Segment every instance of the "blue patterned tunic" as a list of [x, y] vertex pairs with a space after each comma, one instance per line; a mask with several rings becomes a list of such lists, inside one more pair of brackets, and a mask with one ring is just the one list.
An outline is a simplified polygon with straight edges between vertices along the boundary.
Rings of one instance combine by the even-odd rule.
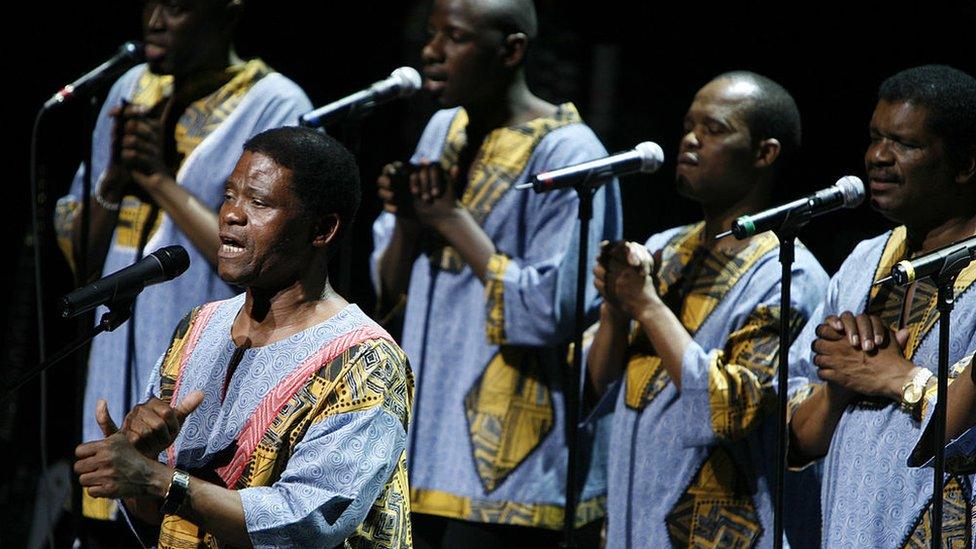
[[[838, 423], [825, 459], [822, 493], [824, 547], [872, 547], [887, 548], [928, 546], [930, 542], [930, 504], [933, 478], [931, 468], [908, 468], [907, 460], [921, 433], [921, 417], [901, 410], [899, 403], [888, 401], [863, 401], [848, 408]], [[866, 310], [879, 315], [888, 326], [897, 328], [904, 300], [904, 289], [892, 292], [871, 282], [888, 274], [895, 263], [906, 257], [905, 227], [900, 228], [859, 244], [831, 281], [824, 301], [791, 349], [791, 367], [794, 373], [819, 382], [810, 344], [816, 339], [815, 329], [827, 316], [848, 311], [858, 314]], [[938, 312], [935, 308], [935, 287], [928, 282], [919, 281], [905, 326], [912, 328], [906, 355], [914, 364], [936, 372], [938, 360]], [[971, 287], [976, 271], [976, 264], [963, 272], [956, 284], [956, 304], [952, 316], [950, 365], [976, 350], [976, 294]], [[948, 475], [944, 510], [943, 533], [945, 546], [965, 545], [971, 539], [972, 477], [968, 475]]]
[[[659, 260], [659, 294], [694, 337], [682, 360], [681, 391], [677, 390], [650, 345], [637, 326], [628, 353], [624, 377], [605, 394], [603, 405], [615, 403], [609, 461], [608, 548], [673, 546], [736, 547], [772, 546], [772, 503], [770, 483], [775, 466], [775, 393], [775, 382], [778, 348], [781, 265], [778, 260], [778, 242], [771, 232], [758, 235], [733, 256], [701, 247], [702, 223], [664, 231], [651, 237], [645, 245]], [[827, 283], [827, 275], [806, 247], [798, 244], [792, 274], [791, 326], [794, 336], [813, 311]], [[799, 515], [804, 511], [796, 506], [791, 512]]]

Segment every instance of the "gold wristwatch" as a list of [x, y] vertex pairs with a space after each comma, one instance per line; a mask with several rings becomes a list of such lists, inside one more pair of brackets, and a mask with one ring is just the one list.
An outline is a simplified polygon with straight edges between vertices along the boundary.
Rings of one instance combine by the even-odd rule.
[[923, 397], [928, 383], [934, 376], [930, 370], [920, 367], [916, 367], [914, 374], [902, 387], [901, 408], [907, 412], [913, 411]]

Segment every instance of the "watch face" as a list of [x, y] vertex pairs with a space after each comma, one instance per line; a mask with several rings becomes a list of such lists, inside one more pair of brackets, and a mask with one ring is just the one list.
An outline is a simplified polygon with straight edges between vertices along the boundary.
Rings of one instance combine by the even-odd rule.
[[918, 402], [921, 398], [923, 393], [923, 389], [917, 385], [912, 383], [905, 387], [903, 398], [906, 402], [910, 404], [914, 404]]

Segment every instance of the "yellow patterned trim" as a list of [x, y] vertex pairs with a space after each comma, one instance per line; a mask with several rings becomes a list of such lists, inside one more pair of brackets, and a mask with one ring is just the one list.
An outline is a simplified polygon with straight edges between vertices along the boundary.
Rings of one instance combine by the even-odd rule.
[[[732, 257], [714, 250], [701, 249], [704, 227], [704, 222], [689, 226], [680, 231], [662, 248], [657, 291], [667, 305], [672, 308], [685, 328], [694, 335], [739, 279], [754, 266], [757, 261], [778, 246], [778, 240], [771, 232], [765, 232], [751, 238], [747, 246]], [[670, 382], [670, 378], [649, 342], [638, 327], [629, 349], [625, 377], [625, 403], [630, 409], [641, 410]], [[687, 267], [697, 255], [701, 265], [695, 280], [685, 280]], [[682, 296], [682, 288], [688, 290]]]
[[[820, 387], [824, 385], [823, 383], [807, 383], [790, 396], [787, 405], [787, 425], [790, 426], [793, 416], [799, 407]], [[792, 439], [792, 427], [789, 427], [787, 441], [787, 469], [791, 471], [801, 471], [813, 464], [816, 460], [807, 458], [796, 453], [793, 447], [790, 443]]]
[[[511, 187], [522, 173], [538, 143], [550, 132], [563, 126], [582, 122], [575, 105], [564, 103], [557, 108], [557, 112], [551, 117], [540, 117], [517, 126], [497, 128], [486, 136], [472, 163], [468, 174], [462, 174], [467, 180], [459, 201], [470, 213], [477, 223], [482, 224], [497, 202]], [[449, 127], [439, 163], [446, 170], [457, 165], [460, 153], [467, 145], [466, 131], [468, 116], [464, 109], [459, 109]], [[433, 249], [428, 252], [432, 264], [443, 270], [458, 272], [464, 267], [458, 252], [440, 240], [429, 242]]]
[[[458, 496], [440, 490], [411, 489], [411, 500], [413, 512], [476, 522], [535, 527], [555, 530], [562, 529], [564, 516], [563, 505], [529, 504], [487, 500]], [[606, 497], [601, 496], [578, 503], [575, 527], [580, 527], [606, 516]]]
[[[939, 545], [944, 548], [957, 549], [964, 549], [971, 546], [972, 530], [971, 505], [967, 499], [961, 483], [957, 478], [951, 477], [946, 484], [943, 491], [942, 543]], [[916, 521], [915, 526], [905, 540], [901, 547], [908, 549], [928, 549], [932, 544], [932, 507], [930, 502], [922, 511]]]
[[[712, 428], [718, 437], [732, 441], [741, 439], [752, 431], [772, 405], [775, 395], [772, 383], [779, 361], [779, 326], [781, 313], [779, 307], [760, 306], [752, 313], [743, 326], [728, 337], [725, 351], [714, 353], [708, 368]], [[790, 341], [796, 338], [806, 319], [797, 310], [791, 309], [789, 313]]]
[[486, 323], [486, 334], [488, 343], [494, 345], [502, 345], [506, 343], [504, 306], [504, 278], [507, 267], [510, 261], [508, 257], [502, 254], [493, 254], [488, 261], [485, 285], [486, 307], [487, 312]]
[[751, 494], [750, 480], [739, 468], [724, 446], [718, 445], [712, 452], [684, 493], [666, 517], [666, 524], [671, 542], [673, 547], [754, 547], [763, 531]]
[[84, 489], [82, 495], [82, 513], [84, 517], [91, 519], [107, 521], [115, 520], [118, 510], [118, 505], [114, 499], [98, 498], [89, 495], [88, 490]]

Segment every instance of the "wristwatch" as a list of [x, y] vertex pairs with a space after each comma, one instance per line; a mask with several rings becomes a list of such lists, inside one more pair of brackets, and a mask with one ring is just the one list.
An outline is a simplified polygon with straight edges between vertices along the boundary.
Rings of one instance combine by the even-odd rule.
[[934, 376], [930, 370], [918, 366], [913, 376], [903, 385], [902, 389], [901, 406], [903, 410], [910, 412], [918, 405], [924, 395], [925, 389], [928, 383]]
[[176, 515], [184, 503], [188, 492], [190, 475], [185, 472], [177, 469], [174, 472], [168, 489], [163, 501], [161, 512], [166, 515]]

